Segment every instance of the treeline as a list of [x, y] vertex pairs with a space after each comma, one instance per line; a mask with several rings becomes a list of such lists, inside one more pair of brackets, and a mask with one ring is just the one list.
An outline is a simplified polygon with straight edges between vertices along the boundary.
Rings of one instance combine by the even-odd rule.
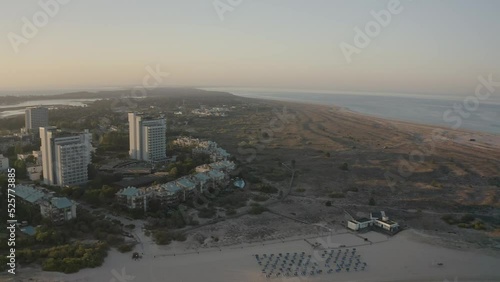
[[44, 271], [52, 271], [68, 273], [74, 273], [85, 268], [94, 268], [102, 265], [107, 255], [108, 245], [104, 242], [96, 242], [98, 243], [91, 244], [75, 243], [43, 249], [23, 249], [17, 252], [17, 257], [20, 264], [39, 263]]
[[100, 139], [100, 143], [97, 152], [116, 151], [127, 151], [129, 148], [129, 136], [127, 132], [109, 132], [104, 134], [103, 134], [101, 138]]

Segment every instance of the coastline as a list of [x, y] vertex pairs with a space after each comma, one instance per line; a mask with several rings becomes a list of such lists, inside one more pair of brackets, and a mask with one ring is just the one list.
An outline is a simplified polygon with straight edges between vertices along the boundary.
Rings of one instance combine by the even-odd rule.
[[[476, 139], [476, 144], [480, 144], [482, 143], [489, 147], [496, 149], [500, 149], [500, 132], [499, 134], [492, 132], [476, 131], [465, 128], [461, 128], [455, 129], [442, 126], [401, 120], [386, 117], [374, 116], [368, 114], [362, 113], [348, 109], [348, 108], [335, 105], [327, 105], [315, 103], [308, 103], [300, 101], [292, 101], [270, 100], [255, 98], [246, 98], [249, 99], [253, 99], [257, 101], [278, 104], [282, 106], [287, 104], [298, 107], [305, 106], [311, 106], [330, 111], [333, 109], [344, 114], [351, 115], [365, 120], [369, 120], [383, 124], [387, 123], [401, 127], [411, 128], [408, 130], [422, 129], [430, 132], [434, 130], [438, 130], [435, 132], [449, 133], [457, 137], [462, 137], [462, 140], [458, 139], [455, 139], [456, 142], [466, 146], [476, 145], [469, 142], [469, 139], [463, 139], [464, 136], [471, 136], [471, 138]], [[487, 137], [483, 139], [477, 137]]]
[[[303, 240], [305, 235], [288, 228], [291, 224], [285, 222], [280, 226], [271, 226], [277, 230], [277, 236], [284, 233], [299, 236], [298, 239], [271, 242], [262, 247], [258, 244], [238, 243], [222, 247], [223, 251], [211, 250], [180, 256], [173, 256], [169, 250], [183, 249], [194, 250], [187, 244], [176, 242], [167, 247], [157, 246], [147, 237], [141, 234], [141, 244], [137, 245], [135, 251], [146, 253], [144, 259], [139, 261], [134, 261], [130, 258], [131, 254], [121, 254], [114, 250], [110, 252], [103, 266], [95, 269], [86, 269], [74, 274], [67, 275], [58, 273], [42, 272], [36, 269], [20, 269], [21, 273], [14, 281], [107, 281], [117, 280], [115, 274], [125, 269], [126, 273], [135, 277], [135, 281], [163, 281], [167, 276], [175, 281], [252, 281], [288, 281], [281, 278], [268, 280], [260, 274], [251, 254], [267, 252], [280, 252], [313, 251]], [[468, 246], [462, 249], [452, 248], [445, 242], [429, 239], [419, 235], [419, 227], [386, 239], [377, 234], [368, 235], [381, 242], [369, 246], [356, 235], [340, 232], [331, 237], [335, 249], [343, 244], [347, 246], [360, 248], [372, 268], [363, 273], [341, 273], [334, 276], [339, 281], [436, 281], [454, 280], [457, 276], [460, 281], [499, 281], [500, 275], [494, 266], [500, 264], [500, 258], [496, 249], [493, 255], [489, 255], [483, 250], [474, 250]], [[307, 136], [313, 144], [309, 146], [306, 142], [298, 142], [299, 148], [308, 154], [314, 150], [314, 156], [298, 159], [299, 166], [307, 167], [306, 158], [321, 167], [325, 167], [324, 157], [317, 157], [318, 149], [339, 152], [335, 159], [345, 153], [359, 154], [350, 146], [351, 139], [344, 137], [352, 135], [362, 155], [371, 156], [369, 150], [388, 155], [393, 152], [383, 152], [385, 146], [398, 149], [397, 153], [408, 154], [409, 150], [386, 144], [374, 139], [375, 134], [384, 137], [387, 143], [396, 143], [401, 140], [390, 140], [386, 135], [391, 134], [409, 136], [427, 136], [436, 126], [418, 124], [396, 120], [368, 116], [335, 106], [245, 98], [277, 107], [289, 106], [291, 112], [299, 116], [299, 120], [292, 125], [292, 130], [275, 137], [275, 144], [268, 145], [269, 152], [289, 144], [290, 134]], [[461, 130], [443, 129], [453, 136], [462, 136], [483, 134]], [[459, 150], [470, 149], [482, 143], [480, 139], [475, 142], [456, 143]], [[331, 281], [332, 276], [326, 275], [315, 278], [306, 277], [295, 281]], [[343, 207], [340, 202], [337, 210], [330, 210], [330, 214], [321, 214], [332, 220], [331, 214], [340, 214]], [[323, 132], [312, 127], [317, 124], [331, 124], [333, 129], [327, 127]], [[302, 182], [316, 184], [304, 175]], [[284, 205], [272, 208], [288, 210], [289, 206]], [[498, 147], [492, 146], [488, 149], [498, 153]], [[338, 143], [347, 148], [337, 150]], [[319, 143], [320, 138], [332, 143]], [[444, 267], [437, 266], [437, 262], [444, 262]], [[238, 225], [246, 222], [236, 221], [231, 223]], [[468, 273], [483, 273], [475, 277]], [[317, 138], [310, 137], [311, 133], [318, 134]], [[304, 229], [311, 229], [311, 225], [304, 225]], [[224, 225], [216, 228], [223, 229], [228, 226]], [[382, 209], [385, 207], [381, 204], [377, 208]], [[193, 272], [193, 264], [198, 269]], [[500, 146], [500, 142], [492, 145]], [[480, 148], [483, 154], [485, 148]]]
[[499, 133], [488, 131], [477, 130], [469, 129], [461, 127], [456, 129], [442, 125], [438, 124], [434, 124], [416, 121], [412, 121], [384, 116], [379, 114], [371, 114], [358, 111], [349, 108], [349, 107], [336, 104], [327, 104], [317, 101], [305, 101], [297, 99], [289, 98], [283, 98], [281, 99], [273, 97], [267, 98], [248, 95], [238, 95], [231, 92], [227, 92], [233, 95], [244, 98], [257, 100], [269, 102], [290, 103], [298, 105], [309, 105], [320, 106], [330, 108], [336, 108], [342, 111], [347, 112], [365, 117], [370, 119], [374, 118], [380, 120], [400, 123], [413, 125], [424, 126], [446, 130], [463, 132], [467, 133], [486, 134], [500, 136], [500, 131]]

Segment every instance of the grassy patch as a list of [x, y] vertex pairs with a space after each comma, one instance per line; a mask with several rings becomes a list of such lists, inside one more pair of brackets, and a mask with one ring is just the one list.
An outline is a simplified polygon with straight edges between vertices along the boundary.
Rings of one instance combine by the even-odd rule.
[[265, 207], [258, 205], [252, 205], [252, 208], [250, 209], [249, 214], [256, 215], [262, 214], [264, 212], [269, 210]]
[[328, 196], [331, 198], [345, 198], [345, 194], [341, 192], [333, 192]]
[[482, 230], [486, 230], [487, 229], [485, 224], [481, 221], [475, 218], [473, 215], [468, 214], [458, 218], [452, 215], [446, 215], [441, 218], [444, 221], [450, 225], [456, 225], [461, 228], [468, 229]]

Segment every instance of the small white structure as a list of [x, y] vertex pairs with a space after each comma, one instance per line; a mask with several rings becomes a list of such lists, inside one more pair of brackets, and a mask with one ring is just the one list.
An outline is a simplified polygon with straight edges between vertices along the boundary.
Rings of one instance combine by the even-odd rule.
[[374, 223], [374, 225], [383, 229], [390, 232], [395, 232], [399, 230], [399, 225], [397, 222], [390, 220], [388, 216], [387, 217], [385, 213], [386, 212], [382, 211], [379, 213], [371, 213], [371, 215], [370, 216]]
[[34, 181], [41, 180], [42, 176], [43, 167], [40, 163], [40, 165], [29, 165], [26, 167], [27, 173], [28, 176], [31, 181]]
[[357, 220], [356, 219], [352, 219], [347, 222], [347, 227], [352, 230], [354, 231], [358, 231], [369, 227], [373, 225], [373, 220], [366, 218], [361, 218]]
[[356, 219], [346, 212], [347, 222], [347, 228], [354, 231], [358, 231], [374, 226], [382, 229], [391, 233], [396, 233], [401, 229], [398, 223], [389, 219], [386, 215], [384, 211], [380, 212], [376, 212], [370, 213], [370, 218], [362, 218]]
[[36, 164], [42, 164], [42, 152], [40, 151], [32, 151], [32, 153], [20, 154], [17, 155], [17, 159], [25, 161], [28, 157], [33, 156]]

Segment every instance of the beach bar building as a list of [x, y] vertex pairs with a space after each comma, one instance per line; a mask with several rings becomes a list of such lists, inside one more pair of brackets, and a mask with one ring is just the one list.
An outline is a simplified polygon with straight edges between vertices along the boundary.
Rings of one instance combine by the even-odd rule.
[[375, 226], [381, 228], [386, 231], [393, 233], [398, 232], [400, 227], [398, 223], [389, 219], [386, 215], [384, 211], [380, 211], [382, 212], [373, 213], [372, 212], [370, 216]]
[[352, 219], [347, 221], [347, 227], [352, 230], [355, 231], [357, 231], [365, 229], [371, 227], [373, 224], [373, 220], [366, 218], [362, 218], [358, 219]]
[[345, 211], [345, 215], [347, 223], [346, 226], [349, 229], [355, 231], [361, 231], [371, 229], [382, 231], [386, 233], [394, 234], [400, 231], [400, 226], [397, 222], [390, 220], [384, 211], [378, 212], [374, 212], [370, 213], [370, 218], [354, 218], [352, 215]]

